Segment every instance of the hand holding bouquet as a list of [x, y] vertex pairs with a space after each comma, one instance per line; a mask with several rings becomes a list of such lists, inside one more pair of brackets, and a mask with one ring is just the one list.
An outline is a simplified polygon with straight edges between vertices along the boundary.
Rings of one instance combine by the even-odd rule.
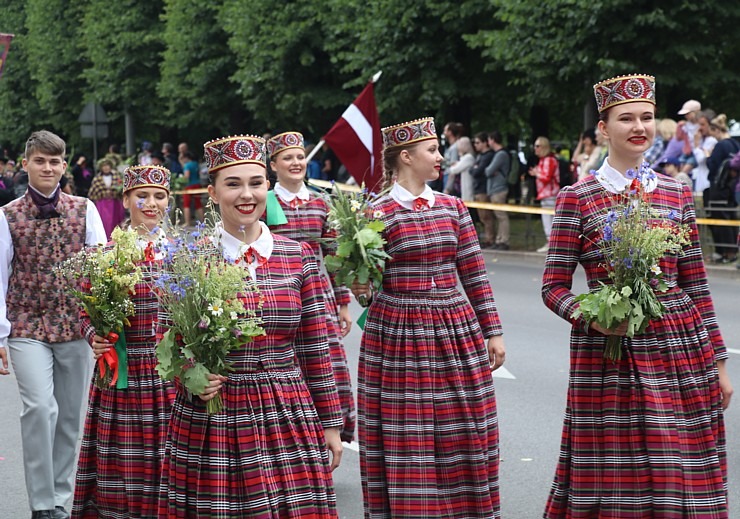
[[[224, 258], [218, 245], [220, 234], [217, 224], [199, 224], [196, 231], [175, 236], [165, 247], [165, 270], [155, 282], [155, 291], [168, 323], [168, 329], [157, 346], [158, 372], [166, 380], [178, 379], [194, 395], [201, 395], [208, 384], [208, 374], [225, 375], [232, 369], [226, 357], [231, 352], [265, 333], [256, 314], [259, 304], [247, 309], [240, 298], [248, 292], [258, 292], [257, 285], [251, 278], [247, 269]], [[219, 394], [206, 403], [209, 415], [220, 412], [224, 405]], [[209, 218], [216, 219], [212, 212]]]
[[[623, 192], [612, 195], [612, 204], [605, 216], [600, 239], [596, 244], [603, 259], [603, 265], [612, 284], [601, 284], [601, 288], [595, 292], [580, 295], [575, 298], [581, 304], [572, 314], [573, 318], [582, 317], [589, 322], [594, 322], [603, 328], [612, 330], [626, 321], [626, 336], [630, 338], [645, 331], [651, 319], [661, 318], [666, 309], [655, 294], [668, 290], [658, 261], [665, 255], [680, 253], [683, 246], [689, 243], [687, 226], [676, 222], [678, 215], [670, 214], [665, 217], [652, 207], [650, 194], [644, 189], [648, 182], [655, 180], [655, 173], [644, 162], [639, 171], [628, 170], [625, 176], [632, 181]], [[604, 357], [615, 361], [621, 359], [621, 336], [609, 334]]]
[[[381, 234], [385, 227], [384, 223], [379, 219], [381, 215], [373, 214], [363, 191], [346, 194], [335, 186], [331, 194], [329, 216], [330, 223], [337, 232], [337, 249], [335, 254], [324, 259], [328, 271], [335, 274], [336, 283], [350, 287], [355, 283], [363, 284], [371, 283], [376, 291], [380, 288], [386, 260], [391, 257], [384, 250], [385, 241]], [[361, 297], [359, 301], [362, 306], [368, 306], [368, 301]]]
[[63, 263], [56, 270], [68, 281], [69, 291], [76, 297], [88, 316], [96, 334], [105, 338], [116, 346], [110, 349], [97, 360], [97, 371], [94, 383], [99, 389], [115, 385], [119, 388], [127, 387], [126, 345], [123, 326], [130, 325], [128, 318], [134, 315], [134, 305], [130, 297], [135, 294], [135, 286], [142, 278], [141, 270], [137, 263], [143, 259], [143, 254], [137, 244], [138, 235], [136, 231], [117, 228], [112, 231], [113, 246], [94, 249], [85, 249]]

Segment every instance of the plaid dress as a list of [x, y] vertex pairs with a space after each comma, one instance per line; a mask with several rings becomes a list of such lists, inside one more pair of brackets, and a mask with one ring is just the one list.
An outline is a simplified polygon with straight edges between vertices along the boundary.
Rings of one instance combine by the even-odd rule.
[[[369, 310], [361, 347], [358, 380], [358, 424], [365, 517], [376, 519], [423, 518], [488, 519], [499, 516], [498, 474], [499, 454], [495, 393], [485, 339], [502, 333], [497, 311], [477, 238], [469, 213], [460, 199], [436, 193], [433, 207], [418, 212], [405, 208], [389, 195], [380, 198], [373, 206], [385, 223], [386, 250], [392, 257], [385, 269], [382, 291], [376, 295]], [[457, 290], [458, 275], [470, 302]]]
[[[152, 270], [157, 265], [151, 262], [142, 262], [143, 280], [137, 284], [134, 297], [135, 315], [130, 318], [131, 326], [125, 328], [126, 347], [128, 360], [128, 389], [100, 389], [91, 383], [88, 406], [76, 478], [72, 518], [148, 518], [157, 517], [160, 476], [165, 444], [169, 428], [170, 409], [176, 392], [171, 383], [163, 381], [155, 370], [155, 331], [158, 302], [151, 290]], [[82, 320], [82, 332], [90, 343], [95, 332], [83, 311]]]
[[[343, 342], [337, 310], [337, 305], [347, 305], [350, 301], [349, 290], [345, 287], [335, 285], [333, 277], [322, 270], [322, 283], [326, 308], [327, 329], [333, 370], [342, 408], [343, 423], [341, 437], [343, 441], [351, 442], [354, 438], [356, 423], [356, 412], [349, 368]], [[320, 266], [323, 256], [334, 253], [335, 244], [330, 240], [336, 236], [335, 231], [329, 228], [327, 217], [328, 207], [325, 199], [311, 192], [311, 199], [306, 203], [292, 209], [281, 197], [277, 197], [289, 223], [281, 225], [275, 225], [271, 227], [272, 232], [310, 245], [316, 257], [316, 261]]]
[[657, 296], [667, 309], [663, 318], [653, 321], [643, 334], [622, 341], [623, 357], [619, 362], [603, 361], [606, 336], [588, 330], [587, 323], [570, 317], [577, 304], [571, 291], [572, 273], [580, 262], [585, 270], [590, 290], [598, 290], [599, 282], [610, 283], [596, 248], [610, 202], [606, 191], [593, 176], [565, 189], [559, 194], [542, 287], [544, 302], [550, 309], [573, 324], [570, 346], [570, 377], [560, 456], [544, 518], [602, 518], [719, 519], [728, 517], [726, 475], [725, 434], [716, 360], [728, 357], [715, 317], [704, 269], [691, 192], [673, 179], [659, 174], [657, 187], [652, 193], [652, 206], [667, 216], [671, 210], [691, 229], [691, 242], [680, 255], [668, 255], [659, 262], [670, 290]]
[[336, 503], [323, 428], [341, 426], [341, 414], [328, 351], [321, 282], [310, 246], [275, 236], [273, 250], [266, 264], [256, 268], [256, 276], [261, 293], [245, 295], [245, 305], [255, 307], [260, 296], [264, 301], [261, 313], [266, 334], [229, 355], [234, 367], [221, 391], [225, 410], [208, 417], [205, 403], [196, 396], [191, 397], [179, 388], [172, 412], [171, 437], [167, 444], [160, 502], [160, 518], [224, 518], [247, 517], [255, 519], [309, 518], [313, 519], [336, 518]]

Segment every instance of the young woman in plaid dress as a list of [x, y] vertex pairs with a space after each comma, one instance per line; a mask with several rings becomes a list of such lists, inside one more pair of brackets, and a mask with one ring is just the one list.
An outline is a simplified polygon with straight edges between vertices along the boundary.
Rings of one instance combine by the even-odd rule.
[[[131, 215], [130, 226], [141, 233], [140, 245], [146, 257], [141, 265], [143, 278], [137, 285], [133, 298], [135, 314], [124, 331], [128, 364], [128, 383], [126, 388], [113, 387], [101, 389], [91, 384], [88, 408], [77, 471], [72, 517], [96, 519], [157, 518], [160, 475], [174, 390], [171, 383], [163, 381], [156, 372], [155, 333], [158, 302], [152, 291], [152, 275], [159, 265], [156, 255], [157, 242], [165, 238], [157, 229], [168, 206], [170, 173], [164, 168], [152, 166], [136, 166], [125, 170], [123, 200]], [[81, 321], [83, 334], [91, 344], [96, 359], [113, 345], [97, 334], [84, 313]]]
[[[239, 135], [206, 143], [205, 154], [211, 176], [210, 196], [218, 205], [223, 224], [221, 240], [224, 256], [244, 266], [256, 280], [261, 292], [246, 296], [244, 303], [254, 309], [260, 297], [264, 303], [259, 311], [266, 334], [229, 355], [235, 370], [226, 377], [210, 375], [210, 383], [202, 395], [189, 396], [179, 388], [172, 412], [171, 429], [163, 471], [160, 518], [225, 518], [244, 517], [266, 519], [327, 519], [337, 517], [331, 472], [340, 462], [342, 446], [338, 431], [342, 423], [339, 401], [333, 378], [327, 339], [325, 312], [319, 271], [310, 247], [271, 233], [259, 220], [265, 210], [268, 187], [263, 138]], [[221, 413], [208, 416], [205, 403], [220, 392], [225, 407]]]
[[644, 188], [650, 192], [653, 207], [667, 214], [672, 211], [690, 230], [690, 242], [680, 254], [663, 257], [659, 266], [670, 289], [657, 295], [666, 308], [665, 316], [652, 322], [644, 333], [622, 341], [622, 360], [613, 361], [603, 359], [607, 335], [625, 335], [626, 323], [611, 331], [571, 316], [578, 304], [571, 290], [573, 271], [582, 264], [591, 290], [610, 282], [597, 250], [611, 194], [620, 192], [632, 182], [624, 176], [628, 169], [638, 170], [655, 135], [655, 102], [654, 77], [637, 75], [610, 79], [594, 86], [601, 117], [598, 128], [609, 143], [609, 156], [599, 171], [559, 193], [542, 288], [543, 299], [549, 308], [572, 324], [570, 351], [571, 370], [560, 456], [544, 518], [589, 518], [722, 519], [728, 517], [725, 440], [723, 410], [729, 403], [732, 390], [724, 365], [727, 354], [716, 320], [702, 257], [691, 190], [668, 176], [659, 175]]
[[[268, 219], [267, 223], [272, 232], [310, 245], [320, 266], [323, 256], [333, 253], [335, 247], [330, 240], [335, 237], [335, 233], [328, 225], [328, 206], [324, 198], [308, 190], [304, 182], [307, 166], [303, 136], [297, 132], [285, 132], [270, 138], [267, 143], [272, 169], [276, 174], [278, 181], [274, 188], [274, 194], [288, 222], [283, 224], [275, 224]], [[343, 422], [341, 437], [343, 441], [353, 442], [356, 422], [355, 404], [347, 358], [342, 339], [350, 332], [352, 320], [348, 307], [350, 296], [347, 287], [335, 285], [333, 277], [322, 270], [322, 283], [326, 308], [327, 328], [333, 369], [342, 408]]]
[[[365, 517], [375, 519], [426, 518], [487, 519], [500, 516], [498, 485], [499, 446], [496, 407], [492, 371], [503, 364], [505, 353], [500, 322], [474, 227], [467, 209], [458, 198], [433, 192], [425, 183], [438, 177], [442, 161], [432, 118], [383, 129], [386, 181], [394, 180], [391, 191], [373, 203], [373, 212], [385, 222], [386, 251], [391, 257], [386, 266], [381, 291], [371, 295], [367, 286], [353, 285], [354, 295], [372, 298], [361, 345], [358, 379], [358, 430]], [[458, 278], [464, 287], [465, 296], [457, 290]]]

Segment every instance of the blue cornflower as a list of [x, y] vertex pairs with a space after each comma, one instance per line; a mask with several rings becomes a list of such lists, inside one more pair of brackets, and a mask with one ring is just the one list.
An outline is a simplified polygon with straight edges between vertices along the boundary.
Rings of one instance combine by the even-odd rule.
[[155, 226], [149, 233], [151, 235], [158, 234], [160, 230], [160, 228], [159, 226]]
[[638, 174], [634, 169], [630, 168], [625, 173], [626, 178], [631, 179], [633, 179], [638, 178]]
[[136, 205], [138, 209], [142, 209], [143, 208], [145, 204], [145, 200], [143, 199], [138, 199], [136, 203]]
[[667, 215], [668, 218], [672, 220], [679, 220], [679, 216], [678, 212], [674, 210], [670, 210]]
[[605, 225], [603, 231], [603, 237], [604, 241], [611, 241], [613, 238], [613, 228], [609, 225]]
[[626, 217], [628, 217], [632, 210], [632, 206], [628, 204], [629, 205], [626, 205], [623, 211], [623, 215]]
[[612, 224], [616, 222], [618, 218], [616, 211], [612, 208], [607, 214], [606, 219], [606, 223], [608, 224]]
[[632, 260], [632, 258], [628, 257], [623, 259], [623, 263], [626, 268], [631, 269], [633, 265]]
[[200, 237], [201, 233], [197, 230], [195, 231], [193, 231], [189, 234], [193, 237], [196, 238]]

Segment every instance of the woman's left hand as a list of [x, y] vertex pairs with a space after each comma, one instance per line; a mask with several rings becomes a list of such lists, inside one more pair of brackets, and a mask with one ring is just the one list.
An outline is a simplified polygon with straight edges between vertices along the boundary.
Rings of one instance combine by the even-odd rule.
[[333, 472], [340, 464], [343, 451], [343, 446], [340, 435], [340, 427], [331, 427], [324, 430], [327, 447], [331, 454], [331, 463], [330, 468]]
[[722, 405], [723, 409], [727, 409], [729, 407], [731, 399], [733, 392], [733, 388], [726, 370], [725, 360], [721, 360], [717, 362], [718, 368], [719, 381], [722, 395]]
[[488, 346], [489, 359], [492, 371], [494, 371], [504, 364], [506, 355], [504, 341], [502, 335], [493, 335], [488, 340]]
[[338, 312], [339, 324], [342, 336], [342, 337], [346, 337], [350, 331], [352, 326], [352, 319], [351, 314], [349, 310], [348, 305], [340, 305]]

